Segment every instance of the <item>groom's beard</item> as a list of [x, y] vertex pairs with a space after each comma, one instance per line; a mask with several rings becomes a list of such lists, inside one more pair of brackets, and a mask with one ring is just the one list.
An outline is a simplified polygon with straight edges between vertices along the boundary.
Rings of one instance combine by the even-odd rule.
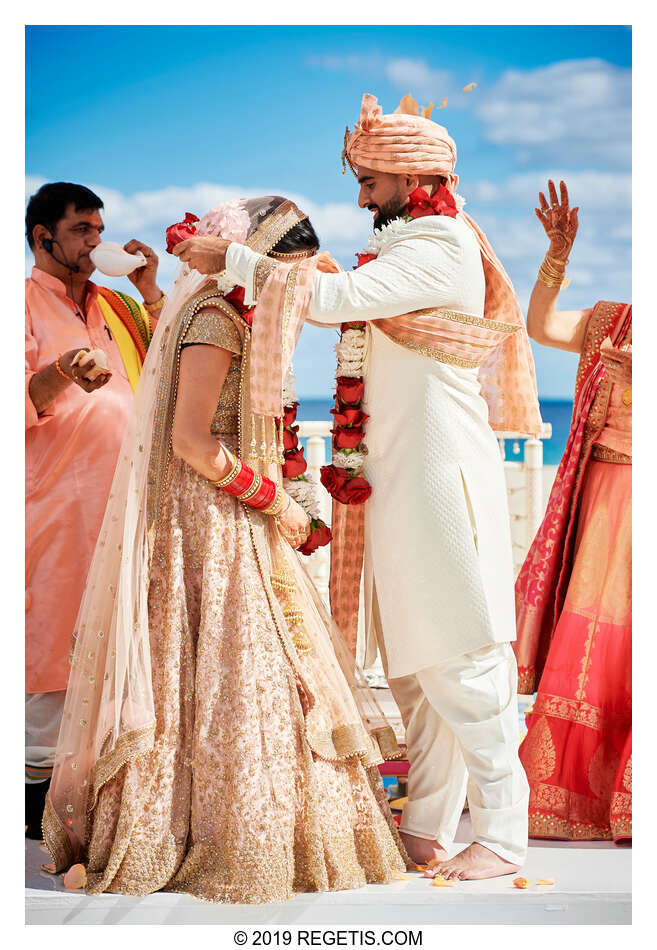
[[[406, 206], [405, 202], [400, 206], [398, 197], [384, 205], [379, 207], [379, 214], [373, 218], [373, 229], [376, 230], [403, 216]], [[369, 210], [379, 206], [368, 206]]]

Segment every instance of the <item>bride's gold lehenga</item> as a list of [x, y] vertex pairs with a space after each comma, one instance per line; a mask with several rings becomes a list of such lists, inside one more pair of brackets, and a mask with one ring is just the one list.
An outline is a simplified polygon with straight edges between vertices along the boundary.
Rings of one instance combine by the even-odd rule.
[[[161, 499], [150, 573], [148, 608], [153, 697], [156, 723], [152, 748], [123, 765], [101, 788], [90, 812], [87, 852], [89, 893], [111, 892], [144, 895], [160, 889], [189, 893], [213, 901], [246, 902], [284, 901], [299, 891], [338, 890], [391, 881], [406, 866], [378, 775], [376, 745], [364, 753], [362, 720], [336, 729], [316, 718], [308, 694], [341, 673], [327, 653], [331, 643], [330, 623], [311, 584], [272, 569], [270, 520], [212, 485], [178, 457], [172, 458]], [[212, 425], [212, 433], [237, 453], [242, 337], [232, 318], [205, 311], [194, 316], [180, 344], [201, 343], [224, 347], [234, 354]], [[295, 609], [325, 621], [325, 644], [308, 642], [294, 624]], [[294, 609], [289, 610], [288, 594], [294, 598]]]

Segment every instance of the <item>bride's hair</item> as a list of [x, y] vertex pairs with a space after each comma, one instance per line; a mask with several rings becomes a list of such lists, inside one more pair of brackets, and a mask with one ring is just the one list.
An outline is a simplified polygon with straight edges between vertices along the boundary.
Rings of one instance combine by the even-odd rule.
[[272, 254], [288, 254], [308, 250], [317, 250], [319, 246], [319, 239], [309, 219], [307, 218], [300, 221], [289, 231], [279, 241], [270, 252]]

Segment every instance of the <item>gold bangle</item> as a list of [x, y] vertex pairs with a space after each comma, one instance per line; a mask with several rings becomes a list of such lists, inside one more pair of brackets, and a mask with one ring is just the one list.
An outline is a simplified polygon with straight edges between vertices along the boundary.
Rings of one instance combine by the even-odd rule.
[[[545, 285], [552, 288], [556, 287], [560, 288], [564, 285], [565, 269], [565, 265], [546, 255], [538, 271], [537, 279]], [[562, 265], [557, 268], [556, 264]]]
[[273, 503], [267, 508], [262, 510], [263, 514], [272, 516], [276, 518], [277, 516], [281, 514], [284, 501], [285, 500], [281, 486], [277, 485]]
[[144, 300], [144, 307], [151, 313], [157, 312], [162, 309], [167, 298], [166, 294], [162, 293], [162, 296], [156, 302], [152, 303], [146, 303]]
[[237, 476], [241, 463], [239, 458], [235, 458], [232, 466], [227, 476], [219, 481], [211, 482], [217, 488], [223, 488], [230, 484]]
[[255, 474], [253, 484], [241, 494], [237, 496], [239, 500], [246, 501], [258, 493], [262, 485], [262, 480], [263, 476], [260, 474]]

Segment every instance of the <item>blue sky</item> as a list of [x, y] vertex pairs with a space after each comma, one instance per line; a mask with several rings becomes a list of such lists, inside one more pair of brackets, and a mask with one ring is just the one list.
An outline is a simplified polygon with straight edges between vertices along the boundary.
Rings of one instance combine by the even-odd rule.
[[[247, 193], [276, 193], [294, 196], [310, 213], [324, 246], [348, 267], [370, 233], [370, 215], [357, 209], [354, 177], [341, 174], [340, 154], [345, 125], [357, 120], [362, 92], [374, 92], [386, 112], [394, 109], [402, 95], [410, 91], [422, 103], [448, 101], [433, 117], [447, 126], [458, 145], [459, 193], [465, 197], [469, 213], [481, 224], [514, 281], [524, 310], [546, 244], [533, 212], [537, 192], [548, 176], [566, 178], [574, 203], [580, 204], [580, 232], [570, 261], [571, 286], [561, 295], [563, 308], [588, 307], [599, 298], [631, 300], [631, 31], [625, 27], [171, 27], [28, 27], [26, 53], [27, 193], [46, 180], [75, 180], [94, 187], [105, 201], [106, 239], [125, 241], [136, 236], [160, 252], [162, 286], [172, 278], [174, 261], [163, 252], [163, 228], [189, 210], [201, 214], [222, 200]], [[295, 361], [300, 395], [326, 395], [332, 387], [334, 333], [306, 328]], [[548, 397], [571, 396], [576, 358], [535, 347], [540, 393]], [[472, 93], [461, 91], [470, 81], [479, 84]]]

